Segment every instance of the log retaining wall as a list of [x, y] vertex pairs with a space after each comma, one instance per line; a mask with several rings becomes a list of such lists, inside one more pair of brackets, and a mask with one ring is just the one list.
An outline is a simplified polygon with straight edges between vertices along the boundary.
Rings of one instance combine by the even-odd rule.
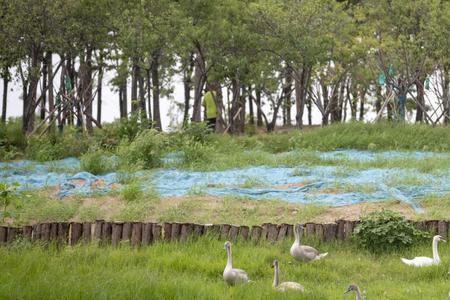
[[[129, 222], [108, 222], [99, 220], [94, 222], [48, 223], [42, 223], [31, 226], [25, 226], [21, 228], [0, 226], [0, 246], [7, 245], [20, 237], [24, 239], [46, 243], [54, 242], [60, 244], [76, 245], [82, 243], [87, 244], [92, 242], [104, 245], [117, 246], [121, 244], [128, 244], [134, 247], [146, 246], [158, 241], [171, 242], [184, 242], [204, 235], [208, 235], [223, 240], [237, 241], [237, 240], [254, 242], [265, 241], [274, 242], [293, 238], [293, 224], [278, 224], [266, 223], [259, 226], [239, 226], [228, 224], [208, 224], [204, 225], [191, 223], [165, 223], [161, 224], [155, 223]], [[319, 224], [315, 223], [305, 223], [303, 235], [307, 237], [313, 237], [325, 242], [336, 240], [344, 241], [349, 239], [359, 221], [339, 220], [334, 223]], [[428, 231], [433, 234], [439, 234], [445, 237], [450, 236], [450, 230], [449, 221], [430, 220], [413, 222], [416, 227]]]

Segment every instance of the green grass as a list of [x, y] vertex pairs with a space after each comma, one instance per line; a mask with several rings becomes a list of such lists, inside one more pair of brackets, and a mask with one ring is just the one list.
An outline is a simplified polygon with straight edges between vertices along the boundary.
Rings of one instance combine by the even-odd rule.
[[[450, 262], [450, 248], [444, 245], [439, 246], [443, 262], [440, 266], [418, 269], [405, 266], [399, 261], [401, 256], [431, 255], [431, 245], [417, 246], [399, 253], [377, 256], [359, 250], [351, 244], [320, 244], [308, 241], [322, 251], [328, 251], [329, 255], [324, 260], [309, 264], [294, 263], [289, 255], [290, 241], [274, 244], [234, 243], [233, 248], [233, 262], [235, 267], [245, 269], [253, 283], [228, 288], [221, 278], [226, 261], [226, 253], [223, 247], [223, 242], [205, 237], [185, 244], [172, 243], [168, 244], [160, 243], [140, 249], [131, 249], [126, 246], [116, 249], [108, 247], [98, 248], [94, 246], [65, 247], [59, 250], [54, 247], [44, 248], [20, 243], [11, 248], [0, 248], [0, 283], [0, 299], [354, 299], [354, 295], [343, 295], [349, 283], [358, 283], [366, 299], [446, 299], [449, 291], [447, 269]], [[306, 287], [305, 295], [293, 292], [280, 293], [272, 289], [273, 271], [269, 266], [274, 258], [280, 261], [280, 281], [297, 281]]]

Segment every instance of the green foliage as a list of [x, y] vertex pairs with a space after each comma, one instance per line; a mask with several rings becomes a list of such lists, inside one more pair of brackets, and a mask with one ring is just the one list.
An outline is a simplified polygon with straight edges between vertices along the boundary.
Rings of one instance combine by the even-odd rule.
[[356, 228], [354, 232], [354, 237], [357, 243], [362, 247], [377, 253], [407, 248], [429, 236], [429, 234], [417, 229], [400, 214], [392, 211], [382, 210], [383, 211], [371, 213], [361, 218], [361, 222]]
[[147, 169], [155, 168], [161, 166], [162, 161], [161, 160], [165, 152], [167, 144], [167, 138], [164, 134], [152, 129], [146, 129], [139, 133], [134, 140], [130, 143], [123, 141], [119, 147], [118, 154], [121, 164], [125, 166], [137, 166], [138, 168]]
[[211, 133], [212, 133], [210, 128], [208, 128], [206, 123], [194, 122], [185, 127], [182, 131], [181, 133], [181, 137], [186, 139], [195, 141], [196, 142], [204, 143], [208, 141], [208, 137], [210, 137]]
[[144, 194], [141, 187], [137, 182], [134, 182], [127, 185], [125, 185], [121, 191], [121, 196], [124, 201], [129, 202], [134, 202], [140, 199]]
[[384, 122], [373, 124], [368, 124], [360, 122], [354, 122], [345, 124], [336, 124], [319, 129], [307, 131], [293, 135], [290, 140], [291, 144], [294, 149], [300, 149], [305, 148], [313, 150], [322, 150], [327, 151], [341, 148], [350, 149], [358, 149], [365, 150], [369, 149], [384, 150], [418, 150], [439, 151], [450, 151], [450, 131], [445, 127], [440, 127], [432, 128], [427, 125], [415, 124], [403, 124]]
[[[448, 247], [441, 248], [443, 264], [429, 268], [413, 269], [400, 263], [400, 255], [422, 254], [430, 251], [429, 245], [414, 248], [406, 253], [376, 257], [346, 244], [313, 244], [322, 251], [331, 253], [325, 260], [309, 264], [293, 263], [288, 250], [293, 240], [271, 243], [262, 241], [257, 244], [240, 242], [233, 243], [233, 263], [247, 272], [253, 283], [228, 287], [221, 277], [226, 261], [226, 252], [223, 248], [223, 241], [208, 236], [183, 243], [157, 243], [134, 250], [128, 244], [117, 247], [102, 247], [81, 245], [76, 247], [37, 246], [22, 248], [0, 247], [0, 268], [7, 271], [0, 272], [0, 299], [95, 299], [99, 294], [108, 299], [237, 299], [246, 300], [253, 299], [316, 300], [355, 299], [354, 295], [342, 295], [349, 284], [356, 281], [366, 299], [400, 300], [423, 299], [448, 299], [448, 277], [447, 272], [450, 253]], [[269, 265], [276, 257], [280, 262], [280, 280], [285, 281], [297, 281], [305, 287], [305, 293], [289, 292], [281, 293], [272, 288], [273, 272]]]
[[95, 175], [103, 174], [115, 170], [117, 167], [117, 161], [116, 157], [111, 156], [111, 154], [103, 150], [97, 148], [92, 146], [89, 151], [83, 154], [80, 158], [80, 163], [82, 169]]
[[9, 216], [7, 212], [7, 209], [11, 202], [13, 198], [18, 185], [14, 184], [15, 185], [10, 185], [3, 183], [0, 182], [0, 204], [2, 207], [2, 222], [6, 221], [5, 220], [5, 217]]
[[26, 150], [26, 154], [28, 158], [39, 161], [48, 161], [60, 159], [68, 157], [78, 157], [87, 151], [91, 143], [93, 143], [93, 139], [86, 135], [79, 132], [74, 128], [66, 127], [64, 134], [52, 134], [41, 137], [33, 136], [28, 141], [28, 145]]

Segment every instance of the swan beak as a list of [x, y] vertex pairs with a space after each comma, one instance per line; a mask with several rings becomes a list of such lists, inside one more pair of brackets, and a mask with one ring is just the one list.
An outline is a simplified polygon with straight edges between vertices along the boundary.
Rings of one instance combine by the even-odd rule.
[[447, 242], [447, 241], [443, 239], [440, 240], [445, 243]]
[[343, 293], [346, 294], [350, 292], [352, 290], [348, 289]]

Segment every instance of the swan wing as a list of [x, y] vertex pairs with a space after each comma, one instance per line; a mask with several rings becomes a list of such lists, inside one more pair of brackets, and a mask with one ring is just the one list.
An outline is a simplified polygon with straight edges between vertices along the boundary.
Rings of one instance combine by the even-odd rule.
[[421, 267], [430, 266], [434, 264], [434, 262], [432, 258], [426, 257], [416, 257], [412, 259], [409, 259], [401, 258], [401, 261], [405, 264], [411, 266], [417, 267]]
[[226, 282], [231, 285], [234, 285], [240, 283], [245, 283], [249, 281], [247, 273], [243, 270], [239, 269], [229, 269], [224, 272], [223, 277], [225, 281]]
[[281, 291], [292, 290], [301, 291], [299, 292], [304, 292], [304, 288], [301, 284], [294, 282], [283, 282], [277, 286], [277, 289]]

